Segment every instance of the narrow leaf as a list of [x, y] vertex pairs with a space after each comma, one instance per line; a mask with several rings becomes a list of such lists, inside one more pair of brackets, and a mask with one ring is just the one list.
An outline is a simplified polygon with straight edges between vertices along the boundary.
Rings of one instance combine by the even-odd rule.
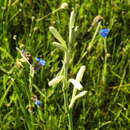
[[68, 49], [61, 44], [57, 42], [53, 42], [53, 45], [57, 47], [59, 49], [65, 51]]
[[50, 26], [49, 29], [56, 39], [65, 46], [66, 46], [66, 44], [64, 40], [60, 34], [57, 30], [57, 29], [52, 26]]

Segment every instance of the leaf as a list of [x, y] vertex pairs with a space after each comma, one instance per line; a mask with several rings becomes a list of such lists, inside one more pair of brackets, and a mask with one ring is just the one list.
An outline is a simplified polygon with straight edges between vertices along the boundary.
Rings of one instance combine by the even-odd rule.
[[65, 41], [57, 30], [57, 29], [52, 26], [50, 26], [49, 29], [54, 36], [60, 43], [64, 45], [65, 48], [66, 46], [66, 42]]

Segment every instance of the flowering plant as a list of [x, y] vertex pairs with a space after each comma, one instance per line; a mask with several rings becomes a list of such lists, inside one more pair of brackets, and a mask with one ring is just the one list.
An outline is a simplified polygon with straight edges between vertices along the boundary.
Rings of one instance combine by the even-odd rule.
[[100, 33], [100, 35], [104, 38], [106, 38], [109, 32], [109, 29], [105, 28], [106, 29], [101, 29], [99, 33]]

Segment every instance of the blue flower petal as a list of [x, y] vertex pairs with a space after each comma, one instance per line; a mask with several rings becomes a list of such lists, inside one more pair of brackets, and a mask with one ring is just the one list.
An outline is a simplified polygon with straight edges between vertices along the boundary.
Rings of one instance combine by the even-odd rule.
[[36, 106], [40, 106], [41, 104], [41, 102], [37, 100], [35, 103]]
[[40, 65], [44, 66], [46, 63], [46, 61], [39, 58], [35, 58], [35, 59]]
[[107, 37], [108, 33], [109, 33], [109, 29], [102, 29], [100, 30], [100, 34], [103, 38]]

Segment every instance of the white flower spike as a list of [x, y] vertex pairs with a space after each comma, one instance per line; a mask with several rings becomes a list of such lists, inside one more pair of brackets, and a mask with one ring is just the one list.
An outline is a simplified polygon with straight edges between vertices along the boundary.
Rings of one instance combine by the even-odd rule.
[[56, 85], [57, 84], [63, 80], [64, 78], [64, 77], [60, 75], [61, 76], [58, 76], [51, 80], [48, 84], [50, 86]]
[[83, 86], [80, 84], [81, 83], [73, 79], [69, 79], [69, 83], [70, 81], [74, 86], [76, 89], [81, 90], [83, 89]]
[[85, 65], [84, 65], [80, 67], [80, 69], [77, 74], [76, 79], [76, 80], [80, 82], [81, 81], [83, 76], [86, 69]]

